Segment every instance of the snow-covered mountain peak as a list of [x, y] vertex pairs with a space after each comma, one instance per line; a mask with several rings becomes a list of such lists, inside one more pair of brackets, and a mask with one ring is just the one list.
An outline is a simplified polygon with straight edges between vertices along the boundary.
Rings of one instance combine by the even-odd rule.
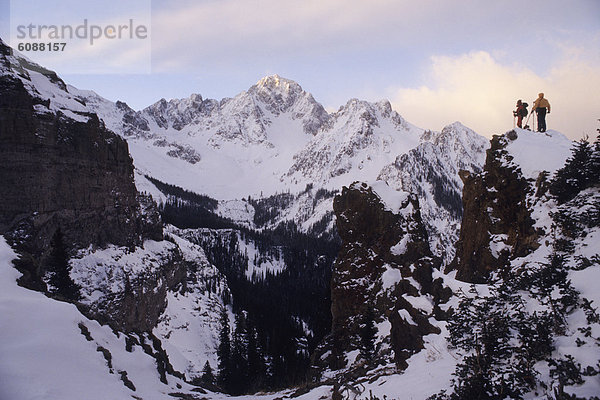
[[260, 79], [250, 90], [250, 91], [254, 89], [260, 91], [269, 91], [273, 92], [276, 91], [286, 93], [294, 92], [298, 93], [303, 91], [302, 87], [296, 82], [292, 80], [285, 78], [281, 77], [276, 74], [267, 76]]
[[455, 130], [471, 130], [459, 121], [456, 121], [452, 123], [447, 125], [442, 129], [445, 130], [450, 130], [448, 129]]
[[388, 99], [383, 99], [377, 102], [371, 102], [363, 100], [356, 98], [352, 98], [347, 101], [345, 105], [341, 106], [337, 112], [337, 113], [346, 112], [351, 112], [361, 110], [377, 110], [383, 113], [388, 114], [392, 112], [392, 108], [391, 104]]
[[281, 112], [286, 112], [292, 108], [297, 108], [298, 105], [303, 106], [305, 105], [296, 103], [306, 103], [310, 106], [321, 105], [316, 102], [311, 94], [307, 92], [296, 82], [292, 80], [280, 77], [279, 75], [271, 75], [263, 78], [254, 85], [248, 89], [247, 94], [251, 96], [257, 101], [264, 104], [273, 114], [277, 115]]
[[[354, 124], [359, 121], [364, 128], [360, 132], [365, 133], [369, 133], [374, 126], [379, 126], [377, 107], [374, 103], [370, 103], [366, 101], [355, 98], [352, 98], [334, 114], [332, 114], [332, 118], [334, 119], [336, 124], [346, 124], [344, 125]], [[348, 130], [348, 134], [352, 131]]]
[[443, 127], [441, 131], [437, 132], [437, 131], [426, 130], [420, 139], [424, 142], [430, 142], [436, 145], [443, 144], [452, 141], [460, 140], [461, 141], [467, 140], [474, 135], [480, 136], [472, 130], [461, 123], [457, 121]]
[[455, 122], [446, 126], [438, 133], [433, 134], [430, 141], [435, 145], [446, 150], [446, 152], [456, 158], [456, 160], [464, 159], [468, 152], [469, 158], [476, 157], [475, 165], [483, 165], [485, 158], [485, 150], [489, 145], [489, 141], [471, 129], [459, 122]]
[[[394, 130], [403, 132], [414, 131], [422, 131], [403, 119], [397, 112], [392, 109], [391, 103], [387, 100], [382, 100], [375, 103], [362, 100], [356, 98], [352, 98], [336, 112], [331, 115], [332, 121], [332, 125], [343, 125], [347, 127], [346, 132], [363, 136], [367, 136], [371, 134], [374, 128], [378, 127], [382, 124], [393, 127]], [[357, 124], [360, 124], [360, 129], [355, 129], [358, 128]]]
[[340, 107], [336, 114], [340, 114], [356, 112], [365, 111], [369, 111], [374, 109], [374, 104], [367, 101], [356, 98], [350, 98], [346, 103], [346, 104]]
[[389, 115], [393, 112], [392, 107], [390, 101], [386, 99], [383, 99], [375, 103], [378, 108], [382, 113], [384, 115]]
[[350, 100], [336, 112], [332, 114], [329, 123], [310, 141], [306, 147], [294, 156], [294, 163], [286, 175], [293, 180], [307, 179], [312, 182], [319, 182], [323, 185], [333, 188], [348, 184], [355, 180], [372, 180], [384, 166], [394, 161], [395, 157], [418, 145], [422, 130], [408, 123], [396, 112], [391, 109], [391, 105], [386, 101], [374, 103], [354, 98]]
[[278, 116], [283, 113], [290, 113], [291, 118], [295, 120], [302, 120], [305, 132], [314, 135], [329, 118], [329, 114], [325, 110], [321, 104], [317, 102], [311, 94], [303, 90], [299, 84], [292, 80], [280, 77], [279, 75], [271, 75], [261, 79], [246, 92], [244, 92], [238, 96], [249, 96], [253, 101], [256, 106], [269, 112], [275, 116]]

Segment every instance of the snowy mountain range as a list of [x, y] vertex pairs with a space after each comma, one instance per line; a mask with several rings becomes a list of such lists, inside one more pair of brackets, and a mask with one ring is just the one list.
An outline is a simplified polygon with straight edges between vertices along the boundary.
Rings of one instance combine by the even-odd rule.
[[[112, 103], [91, 92], [68, 87], [69, 94], [99, 115], [109, 128], [127, 139], [137, 173], [137, 183], [141, 190], [149, 191], [156, 199], [163, 197], [140, 175], [145, 175], [224, 201], [266, 196], [284, 192], [299, 193], [309, 185], [317, 189], [336, 190], [355, 181], [384, 180], [394, 188], [418, 192], [421, 196], [430, 192], [422, 210], [431, 236], [435, 238], [434, 252], [450, 260], [453, 256], [452, 244], [455, 240], [461, 212], [460, 201], [462, 183], [458, 177], [458, 170], [479, 171], [483, 162], [489, 141], [457, 122], [447, 126], [440, 132], [421, 129], [404, 120], [386, 100], [375, 103], [352, 99], [333, 113], [329, 113], [294, 81], [274, 75], [263, 78], [249, 89], [232, 98], [217, 100], [204, 99], [196, 93], [185, 99], [162, 100], [136, 113], [122, 102]], [[291, 205], [280, 219], [291, 219], [309, 229], [307, 215], [297, 213], [298, 208]], [[332, 209], [330, 199], [324, 199], [329, 205], [316, 208], [318, 215], [312, 214], [310, 220], [316, 222]], [[236, 209], [252, 208], [237, 204]]]
[[299, 192], [310, 182], [316, 187], [336, 189], [355, 180], [374, 179], [385, 166], [394, 162], [396, 158], [424, 142], [430, 142], [438, 146], [454, 145], [446, 150], [460, 155], [465, 165], [480, 165], [486, 140], [457, 124], [446, 127], [444, 131], [461, 130], [462, 140], [455, 143], [443, 143], [436, 137], [440, 134], [418, 128], [404, 120], [387, 101], [373, 103], [352, 99], [331, 115], [308, 93], [293, 81], [275, 75], [263, 78], [249, 89], [232, 98], [217, 100], [204, 99], [197, 93], [185, 99], [167, 101], [163, 99], [141, 111], [135, 112], [122, 103], [112, 103], [90, 92], [82, 91], [69, 87], [69, 92], [101, 117], [109, 128], [127, 138], [136, 168], [143, 173], [166, 182], [220, 199], [228, 200], [250, 196], [268, 195], [286, 191]]
[[[446, 157], [447, 162], [436, 166], [441, 175], [455, 175], [459, 166], [452, 164], [460, 159], [463, 167], [476, 171], [482, 163], [486, 140], [457, 123], [438, 133], [422, 130], [408, 123], [392, 109], [389, 102], [370, 103], [353, 99], [331, 115], [295, 82], [276, 76], [267, 77], [232, 99], [206, 100], [197, 94], [180, 100], [162, 100], [141, 111], [134, 111], [122, 102], [113, 103], [90, 91], [80, 90], [65, 83], [54, 73], [11, 51], [4, 58], [3, 74], [9, 79], [18, 79], [35, 102], [34, 113], [43, 119], [55, 115], [84, 124], [88, 124], [95, 112], [105, 126], [127, 140], [135, 168], [135, 182], [138, 190], [150, 193], [156, 201], [165, 203], [169, 196], [158, 189], [146, 176], [220, 199], [216, 213], [252, 228], [274, 227], [287, 220], [294, 221], [306, 233], [321, 221], [326, 221], [325, 230], [334, 231], [332, 204], [334, 191], [357, 180], [373, 180], [386, 168], [391, 171], [400, 156], [429, 143], [442, 155], [447, 151], [436, 143], [452, 146], [455, 155]], [[149, 315], [147, 322], [161, 321], [153, 333], [164, 341], [165, 349], [175, 366], [189, 378], [200, 375], [205, 360], [215, 366], [217, 310], [223, 307], [219, 294], [228, 291], [224, 276], [208, 263], [193, 234], [171, 229], [169, 234], [177, 244], [148, 242], [131, 254], [123, 247], [81, 249], [72, 263], [72, 279], [82, 287], [81, 301], [91, 315], [101, 316], [107, 313], [127, 319], [133, 307], [127, 293], [130, 282], [147, 281], [141, 291], [147, 291], [153, 282], [159, 295], [148, 301], [164, 305], [164, 309], [140, 303], [136, 307]], [[190, 259], [193, 280], [187, 282], [188, 290], [178, 295], [173, 289], [173, 279], [163, 276], [164, 267], [178, 258], [178, 253]], [[279, 205], [275, 215], [258, 226], [255, 220], [258, 208], [248, 197], [261, 197], [286, 192], [293, 196]], [[255, 274], [262, 276], [268, 271], [278, 274], [287, 268], [279, 258], [257, 254], [244, 273], [249, 280]], [[396, 188], [409, 188], [411, 178], [402, 180], [389, 171], [390, 184]], [[445, 236], [457, 237], [456, 223], [461, 212], [453, 214], [454, 223], [437, 230], [453, 230]], [[426, 169], [427, 159], [414, 155], [414, 168]], [[257, 244], [240, 238], [240, 244], [255, 253]], [[206, 276], [211, 276], [213, 295], [207, 294]], [[123, 309], [115, 309], [114, 300], [124, 298]], [[441, 252], [450, 247], [448, 242], [435, 248]], [[429, 213], [441, 208], [432, 201]], [[447, 190], [461, 191], [459, 182]], [[185, 321], [183, 331], [176, 321]]]

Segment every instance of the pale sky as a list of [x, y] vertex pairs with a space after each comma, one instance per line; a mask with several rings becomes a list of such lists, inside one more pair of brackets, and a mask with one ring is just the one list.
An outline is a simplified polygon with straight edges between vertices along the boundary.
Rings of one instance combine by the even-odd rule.
[[[248, 88], [265, 75], [276, 74], [296, 81], [329, 110], [335, 110], [354, 97], [371, 101], [389, 98], [395, 110], [410, 122], [423, 128], [437, 130], [457, 120], [486, 136], [507, 131], [513, 127], [512, 113], [517, 99], [531, 103], [542, 90], [553, 107], [547, 119], [548, 128], [559, 130], [575, 140], [587, 134], [595, 138], [600, 116], [600, 0], [532, 0], [526, 1], [434, 0], [203, 0], [199, 1], [135, 0], [128, 9], [116, 10], [113, 1], [81, 2], [54, 0], [49, 3], [69, 4], [60, 11], [60, 17], [83, 15], [91, 21], [106, 21], [111, 11], [126, 19], [137, 13], [151, 15], [149, 51], [145, 56], [142, 48], [122, 50], [118, 57], [101, 56], [80, 48], [77, 55], [63, 53], [44, 63], [38, 54], [24, 53], [29, 57], [55, 70], [68, 82], [82, 89], [90, 89], [109, 99], [124, 101], [137, 110], [163, 98], [182, 98], [198, 92], [205, 98], [231, 97]], [[29, 12], [18, 7], [30, 0], [14, 0], [13, 14], [8, 0], [0, 0], [0, 37], [5, 38], [15, 35], [10, 23], [24, 23], [24, 15], [42, 13], [44, 23], [55, 23], [53, 13], [37, 11], [41, 3], [36, 1]], [[128, 73], [105, 73], [87, 66], [81, 71], [70, 71], [85, 57], [109, 58]]]

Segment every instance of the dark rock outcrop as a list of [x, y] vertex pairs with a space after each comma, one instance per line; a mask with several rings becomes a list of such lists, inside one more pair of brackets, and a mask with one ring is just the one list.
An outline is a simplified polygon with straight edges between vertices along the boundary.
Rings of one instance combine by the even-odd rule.
[[[437, 304], [446, 301], [450, 294], [449, 289], [444, 289], [441, 279], [433, 279], [434, 268], [439, 268], [439, 260], [433, 257], [429, 247], [427, 234], [420, 217], [419, 206], [416, 196], [397, 191], [399, 198], [405, 197], [397, 213], [390, 210], [376, 192], [364, 183], [355, 183], [349, 187], [344, 187], [341, 194], [335, 198], [334, 202], [338, 231], [343, 243], [332, 273], [331, 293], [332, 299], [332, 334], [327, 344], [315, 356], [317, 365], [321, 363], [332, 369], [346, 368], [345, 354], [361, 348], [360, 338], [364, 323], [364, 316], [370, 312], [374, 314], [376, 324], [388, 325], [389, 329], [380, 342], [376, 343], [376, 359], [382, 361], [386, 359], [393, 360], [401, 368], [407, 367], [406, 358], [423, 348], [423, 336], [432, 333], [439, 333], [439, 329], [431, 324], [429, 319], [438, 309]], [[424, 296], [432, 300], [431, 310], [425, 311], [412, 305], [404, 296]], [[323, 350], [329, 350], [328, 356], [323, 355]]]
[[133, 180], [133, 166], [126, 142], [115, 134], [107, 130], [95, 114], [81, 114], [82, 120], [75, 120], [60, 112], [40, 112], [33, 107], [44, 101], [32, 95], [24, 86], [22, 81], [9, 74], [4, 74], [0, 79], [0, 173], [2, 185], [0, 195], [0, 235], [23, 228], [33, 253], [43, 252], [55, 230], [60, 226], [65, 235], [65, 240], [77, 247], [110, 243], [125, 245], [134, 245], [140, 243], [142, 230], [137, 193]]
[[460, 236], [457, 246], [456, 256], [449, 269], [457, 269], [457, 278], [466, 282], [481, 283], [485, 282], [491, 271], [496, 271], [507, 265], [511, 259], [524, 256], [539, 246], [537, 242], [539, 235], [533, 227], [534, 223], [526, 199], [530, 189], [529, 183], [522, 175], [520, 169], [512, 163], [512, 158], [505, 149], [509, 137], [495, 135], [487, 152], [486, 162], [482, 174], [474, 174], [462, 170], [460, 176], [464, 183], [463, 196], [463, 215]]
[[35, 254], [43, 253], [56, 229], [60, 227], [65, 236], [65, 242], [76, 248], [99, 246], [109, 243], [128, 246], [138, 245], [145, 238], [159, 239], [163, 236], [160, 220], [150, 216], [152, 205], [145, 201], [142, 211], [133, 178], [133, 165], [126, 141], [106, 128], [96, 114], [78, 110], [69, 110], [53, 104], [55, 95], [41, 95], [32, 76], [37, 73], [45, 76], [54, 87], [44, 89], [69, 97], [66, 85], [56, 74], [23, 58], [13, 56], [10, 48], [0, 41], [0, 180], [2, 187], [0, 194], [0, 234], [6, 234]]

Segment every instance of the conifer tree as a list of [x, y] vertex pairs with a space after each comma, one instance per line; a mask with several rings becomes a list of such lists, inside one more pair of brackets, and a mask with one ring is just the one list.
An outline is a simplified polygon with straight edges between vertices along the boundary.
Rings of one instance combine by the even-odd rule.
[[224, 307], [221, 313], [220, 322], [219, 345], [217, 350], [218, 362], [218, 383], [223, 389], [227, 390], [231, 384], [232, 378], [231, 348], [229, 318], [225, 307]]
[[592, 185], [596, 185], [600, 184], [600, 129], [596, 129], [599, 133], [594, 143], [592, 151], [592, 155], [590, 164], [590, 168], [592, 172]]
[[343, 350], [343, 344], [340, 329], [334, 329], [331, 335], [332, 348], [331, 352], [332, 352], [330, 359], [329, 367], [333, 370], [337, 370], [342, 368], [347, 364], [347, 359]]
[[266, 371], [266, 367], [263, 354], [259, 344], [257, 331], [254, 323], [252, 319], [248, 317], [247, 322], [246, 336], [247, 348], [248, 378], [252, 388], [259, 388], [264, 380]]
[[215, 383], [215, 379], [212, 368], [208, 360], [207, 360], [203, 368], [202, 381], [204, 383], [208, 385], [212, 385]]
[[78, 301], [81, 297], [79, 288], [73, 281], [70, 276], [71, 267], [69, 263], [69, 258], [61, 231], [59, 227], [53, 236], [50, 244], [51, 248], [50, 254], [48, 260], [48, 270], [50, 273], [50, 277], [49, 281], [52, 287], [51, 293], [58, 295], [69, 301]]
[[375, 354], [375, 341], [377, 333], [377, 329], [375, 325], [375, 318], [372, 304], [369, 304], [365, 313], [363, 317], [363, 322], [360, 333], [360, 338], [361, 346], [360, 351], [363, 358], [368, 361], [372, 360]]
[[235, 324], [235, 328], [233, 337], [231, 353], [232, 373], [232, 382], [231, 389], [234, 394], [240, 394], [245, 392], [248, 384], [248, 364], [247, 359], [248, 345], [246, 341], [247, 336], [246, 331], [246, 320], [243, 312], [236, 313]]
[[592, 170], [593, 166], [592, 159], [593, 149], [587, 139], [582, 139], [576, 144], [572, 150], [572, 155], [566, 162], [565, 166], [558, 170], [550, 186], [550, 193], [556, 196], [557, 200], [560, 204], [564, 203], [572, 199], [581, 191], [592, 185], [596, 172]]

